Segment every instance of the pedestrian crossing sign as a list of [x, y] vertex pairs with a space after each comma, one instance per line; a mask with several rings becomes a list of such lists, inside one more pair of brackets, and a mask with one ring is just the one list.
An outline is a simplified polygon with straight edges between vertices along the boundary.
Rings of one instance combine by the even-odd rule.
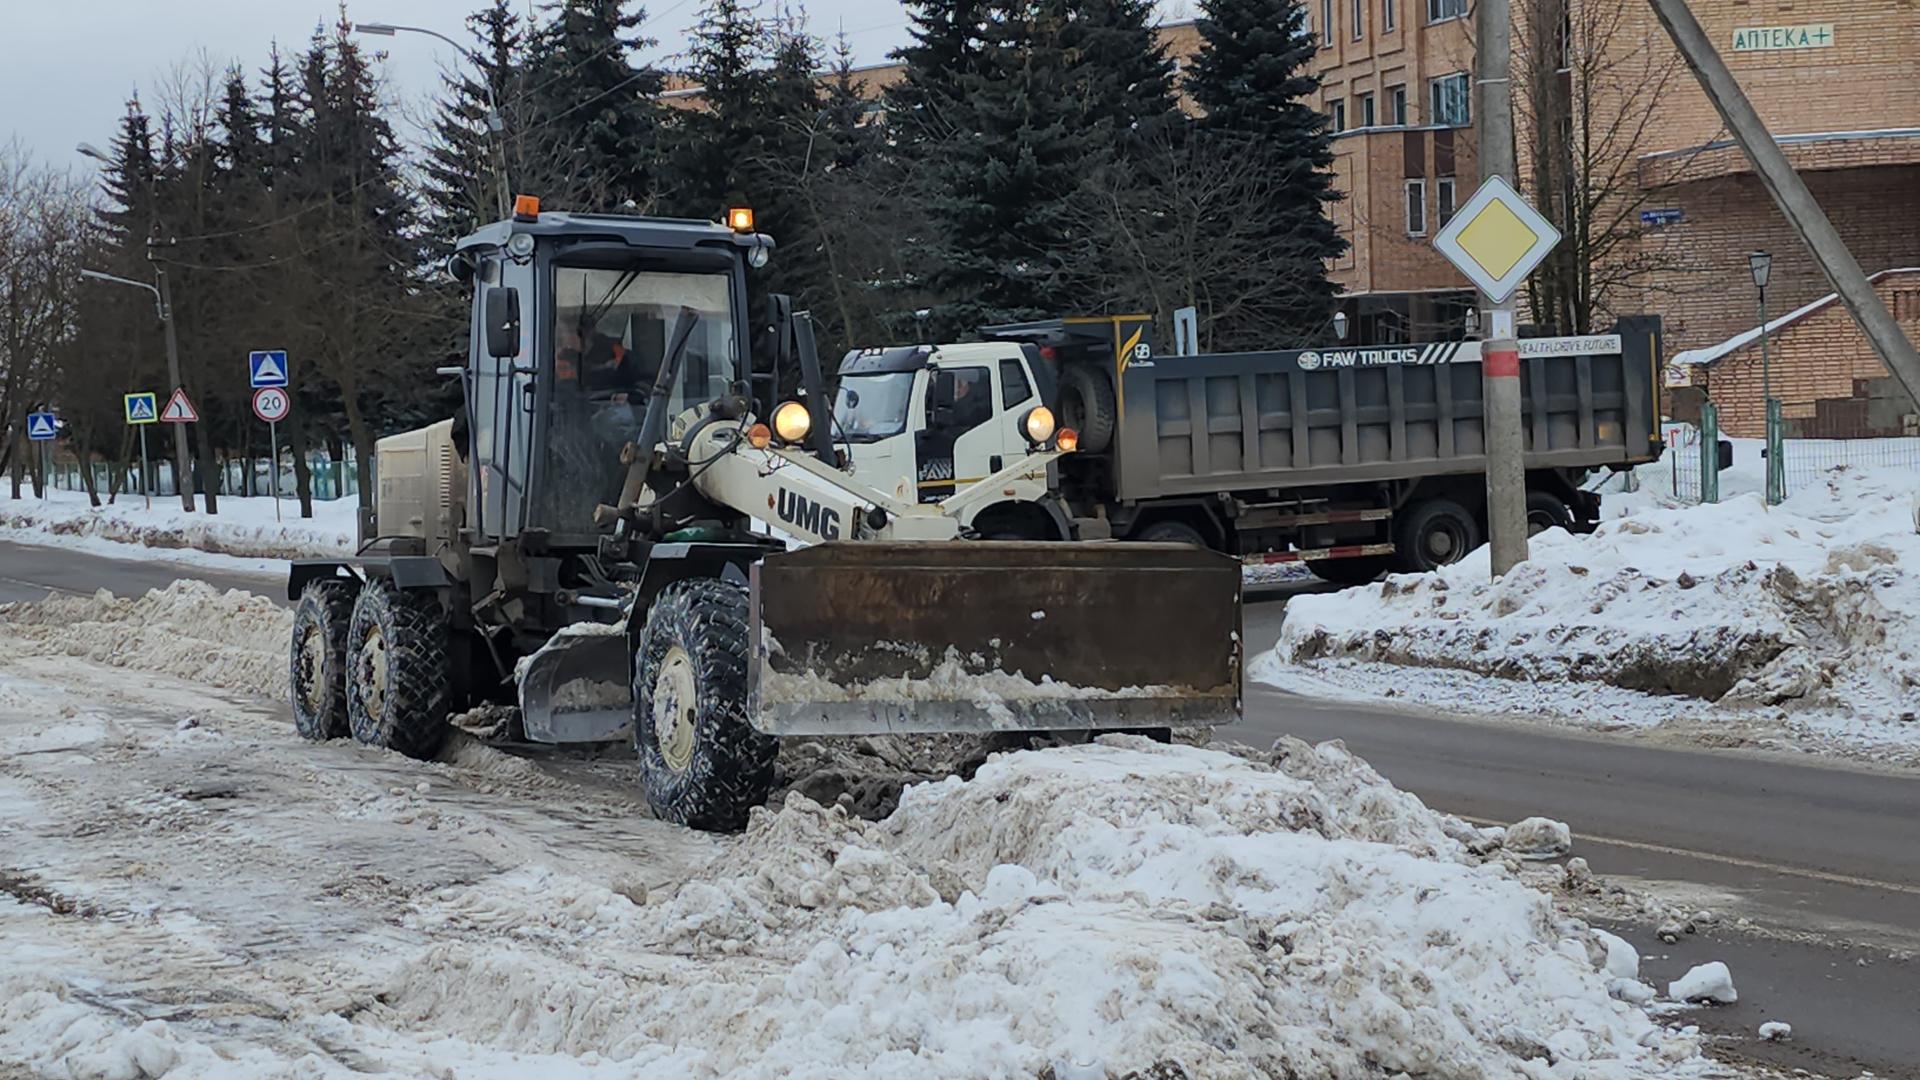
[[57, 416], [50, 412], [37, 412], [29, 414], [27, 422], [27, 431], [29, 439], [35, 441], [45, 441], [55, 439], [57, 434]]
[[143, 425], [158, 422], [158, 407], [155, 393], [145, 392], [124, 395], [124, 404], [127, 423], [131, 425]]

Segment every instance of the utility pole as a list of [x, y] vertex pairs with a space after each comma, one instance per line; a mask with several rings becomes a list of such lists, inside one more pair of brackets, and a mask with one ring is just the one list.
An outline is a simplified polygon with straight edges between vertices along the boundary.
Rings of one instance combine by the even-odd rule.
[[1684, 0], [1649, 0], [1654, 12], [1754, 168], [1776, 205], [1818, 264], [1880, 358], [1916, 403], [1920, 403], [1920, 351], [1908, 340], [1854, 258], [1779, 147]]
[[[1500, 301], [1483, 292], [1480, 299], [1487, 312], [1488, 336], [1482, 347], [1484, 412], [1483, 421], [1487, 483], [1487, 514], [1492, 575], [1497, 578], [1528, 558], [1528, 549], [1522, 401], [1514, 294]], [[1476, 62], [1475, 107], [1481, 182], [1498, 177], [1513, 185], [1516, 181], [1511, 81], [1512, 23], [1509, 0], [1476, 0], [1475, 7]]]
[[[183, 387], [170, 292], [165, 271], [156, 268], [159, 303], [161, 307], [168, 363], [169, 395]], [[195, 509], [193, 493], [194, 487], [188, 461], [188, 447], [185, 424], [171, 422], [175, 447], [176, 482], [184, 509], [191, 514]]]
[[[80, 270], [81, 277], [142, 289], [153, 295], [157, 313], [164, 330], [171, 389], [178, 389], [182, 386], [175, 329], [166, 276], [163, 270], [156, 269], [157, 286], [143, 282], [89, 269]], [[184, 511], [194, 512], [193, 485], [187, 466], [187, 442], [183, 424], [169, 424], [174, 429], [176, 482]], [[150, 481], [143, 475], [143, 485]]]

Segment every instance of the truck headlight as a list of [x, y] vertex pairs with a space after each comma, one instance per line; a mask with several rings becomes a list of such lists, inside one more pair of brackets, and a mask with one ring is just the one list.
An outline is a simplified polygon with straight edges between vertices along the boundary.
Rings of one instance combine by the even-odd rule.
[[1055, 434], [1056, 424], [1054, 414], [1046, 406], [1037, 406], [1029, 411], [1024, 418], [1022, 425], [1029, 441], [1037, 445], [1046, 443]]
[[1077, 451], [1079, 435], [1074, 429], [1068, 428], [1060, 430], [1054, 447], [1062, 453], [1071, 453]]
[[809, 409], [804, 403], [797, 401], [789, 401], [780, 405], [773, 414], [773, 428], [775, 433], [783, 442], [792, 444], [802, 442], [811, 431], [811, 417]]
[[755, 269], [761, 269], [768, 265], [770, 258], [770, 250], [763, 246], [754, 246], [748, 250], [747, 259], [750, 266]]

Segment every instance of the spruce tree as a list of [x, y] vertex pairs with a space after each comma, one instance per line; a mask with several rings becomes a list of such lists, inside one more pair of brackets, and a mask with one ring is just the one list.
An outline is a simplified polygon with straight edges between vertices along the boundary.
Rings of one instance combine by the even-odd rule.
[[1340, 196], [1332, 188], [1333, 155], [1325, 118], [1306, 103], [1319, 84], [1309, 67], [1317, 45], [1304, 26], [1304, 10], [1293, 0], [1202, 0], [1198, 27], [1203, 45], [1192, 66], [1187, 87], [1205, 112], [1201, 129], [1226, 144], [1237, 140], [1256, 145], [1261, 157], [1288, 174], [1278, 197], [1245, 209], [1266, 219], [1263, 232], [1293, 257], [1291, 271], [1277, 276], [1267, 305], [1288, 329], [1274, 347], [1322, 342], [1333, 302], [1334, 286], [1326, 278], [1323, 261], [1338, 256], [1346, 248], [1325, 208]]
[[1070, 58], [1072, 94], [1082, 124], [1111, 140], [1122, 157], [1131, 151], [1136, 140], [1151, 140], [1185, 121], [1177, 106], [1172, 84], [1173, 65], [1158, 42], [1153, 26], [1152, 0], [1079, 0], [1061, 30], [1061, 44]]
[[640, 8], [627, 9], [626, 0], [560, 0], [544, 9], [548, 19], [533, 36], [529, 49], [525, 155], [527, 183], [515, 182], [554, 209], [614, 212], [649, 209], [664, 187], [659, 167], [662, 75], [650, 66], [634, 67], [636, 53], [656, 43], [636, 32], [645, 15]]
[[[771, 36], [769, 29], [742, 0], [708, 0], [690, 37], [684, 75], [700, 88], [701, 107], [681, 112], [676, 119], [672, 156], [674, 171], [674, 205], [678, 213], [688, 217], [716, 219], [729, 203], [748, 199], [749, 176], [754, 162], [765, 153], [769, 137], [767, 104], [770, 78]], [[770, 231], [767, 207], [757, 206], [763, 231]]]
[[837, 36], [823, 98], [822, 137], [829, 141], [833, 165], [841, 169], [858, 168], [882, 148], [882, 134], [878, 125], [868, 122], [869, 104], [858, 81], [850, 44], [844, 32]]
[[964, 118], [959, 114], [963, 80], [978, 73], [985, 48], [984, 38], [990, 13], [988, 0], [907, 0], [912, 43], [895, 50], [890, 56], [903, 65], [902, 78], [884, 93], [889, 134], [903, 157], [910, 160], [932, 153], [930, 147], [950, 135], [963, 131]]

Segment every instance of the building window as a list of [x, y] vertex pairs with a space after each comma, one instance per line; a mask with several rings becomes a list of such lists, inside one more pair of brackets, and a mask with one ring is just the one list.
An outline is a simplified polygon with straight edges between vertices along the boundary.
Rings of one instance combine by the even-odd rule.
[[1420, 179], [1406, 181], [1406, 229], [1409, 236], [1417, 237], [1426, 235], [1426, 197], [1425, 181]]
[[1357, 41], [1362, 39], [1364, 30], [1364, 16], [1366, 4], [1366, 0], [1351, 0], [1351, 34], [1353, 39]]
[[1358, 99], [1358, 110], [1359, 126], [1363, 128], [1371, 128], [1377, 125], [1376, 107], [1374, 94], [1361, 94]]
[[1427, 22], [1432, 23], [1465, 16], [1467, 8], [1467, 0], [1427, 0]]
[[1321, 27], [1320, 42], [1322, 48], [1330, 48], [1334, 37], [1334, 0], [1322, 0], [1321, 7]]
[[1456, 209], [1456, 182], [1454, 177], [1442, 177], [1437, 179], [1435, 192], [1437, 224], [1443, 228], [1453, 219]]
[[1430, 122], [1435, 125], [1464, 127], [1471, 123], [1470, 97], [1470, 78], [1465, 72], [1430, 80]]
[[1382, 11], [1382, 32], [1393, 32], [1397, 27], [1397, 5], [1400, 0], [1383, 0]]
[[1335, 100], [1329, 104], [1329, 127], [1331, 132], [1336, 134], [1346, 130], [1346, 102], [1342, 100]]
[[1405, 86], [1395, 86], [1388, 89], [1389, 101], [1389, 113], [1390, 123], [1397, 126], [1404, 126], [1408, 125], [1407, 104], [1407, 92]]

